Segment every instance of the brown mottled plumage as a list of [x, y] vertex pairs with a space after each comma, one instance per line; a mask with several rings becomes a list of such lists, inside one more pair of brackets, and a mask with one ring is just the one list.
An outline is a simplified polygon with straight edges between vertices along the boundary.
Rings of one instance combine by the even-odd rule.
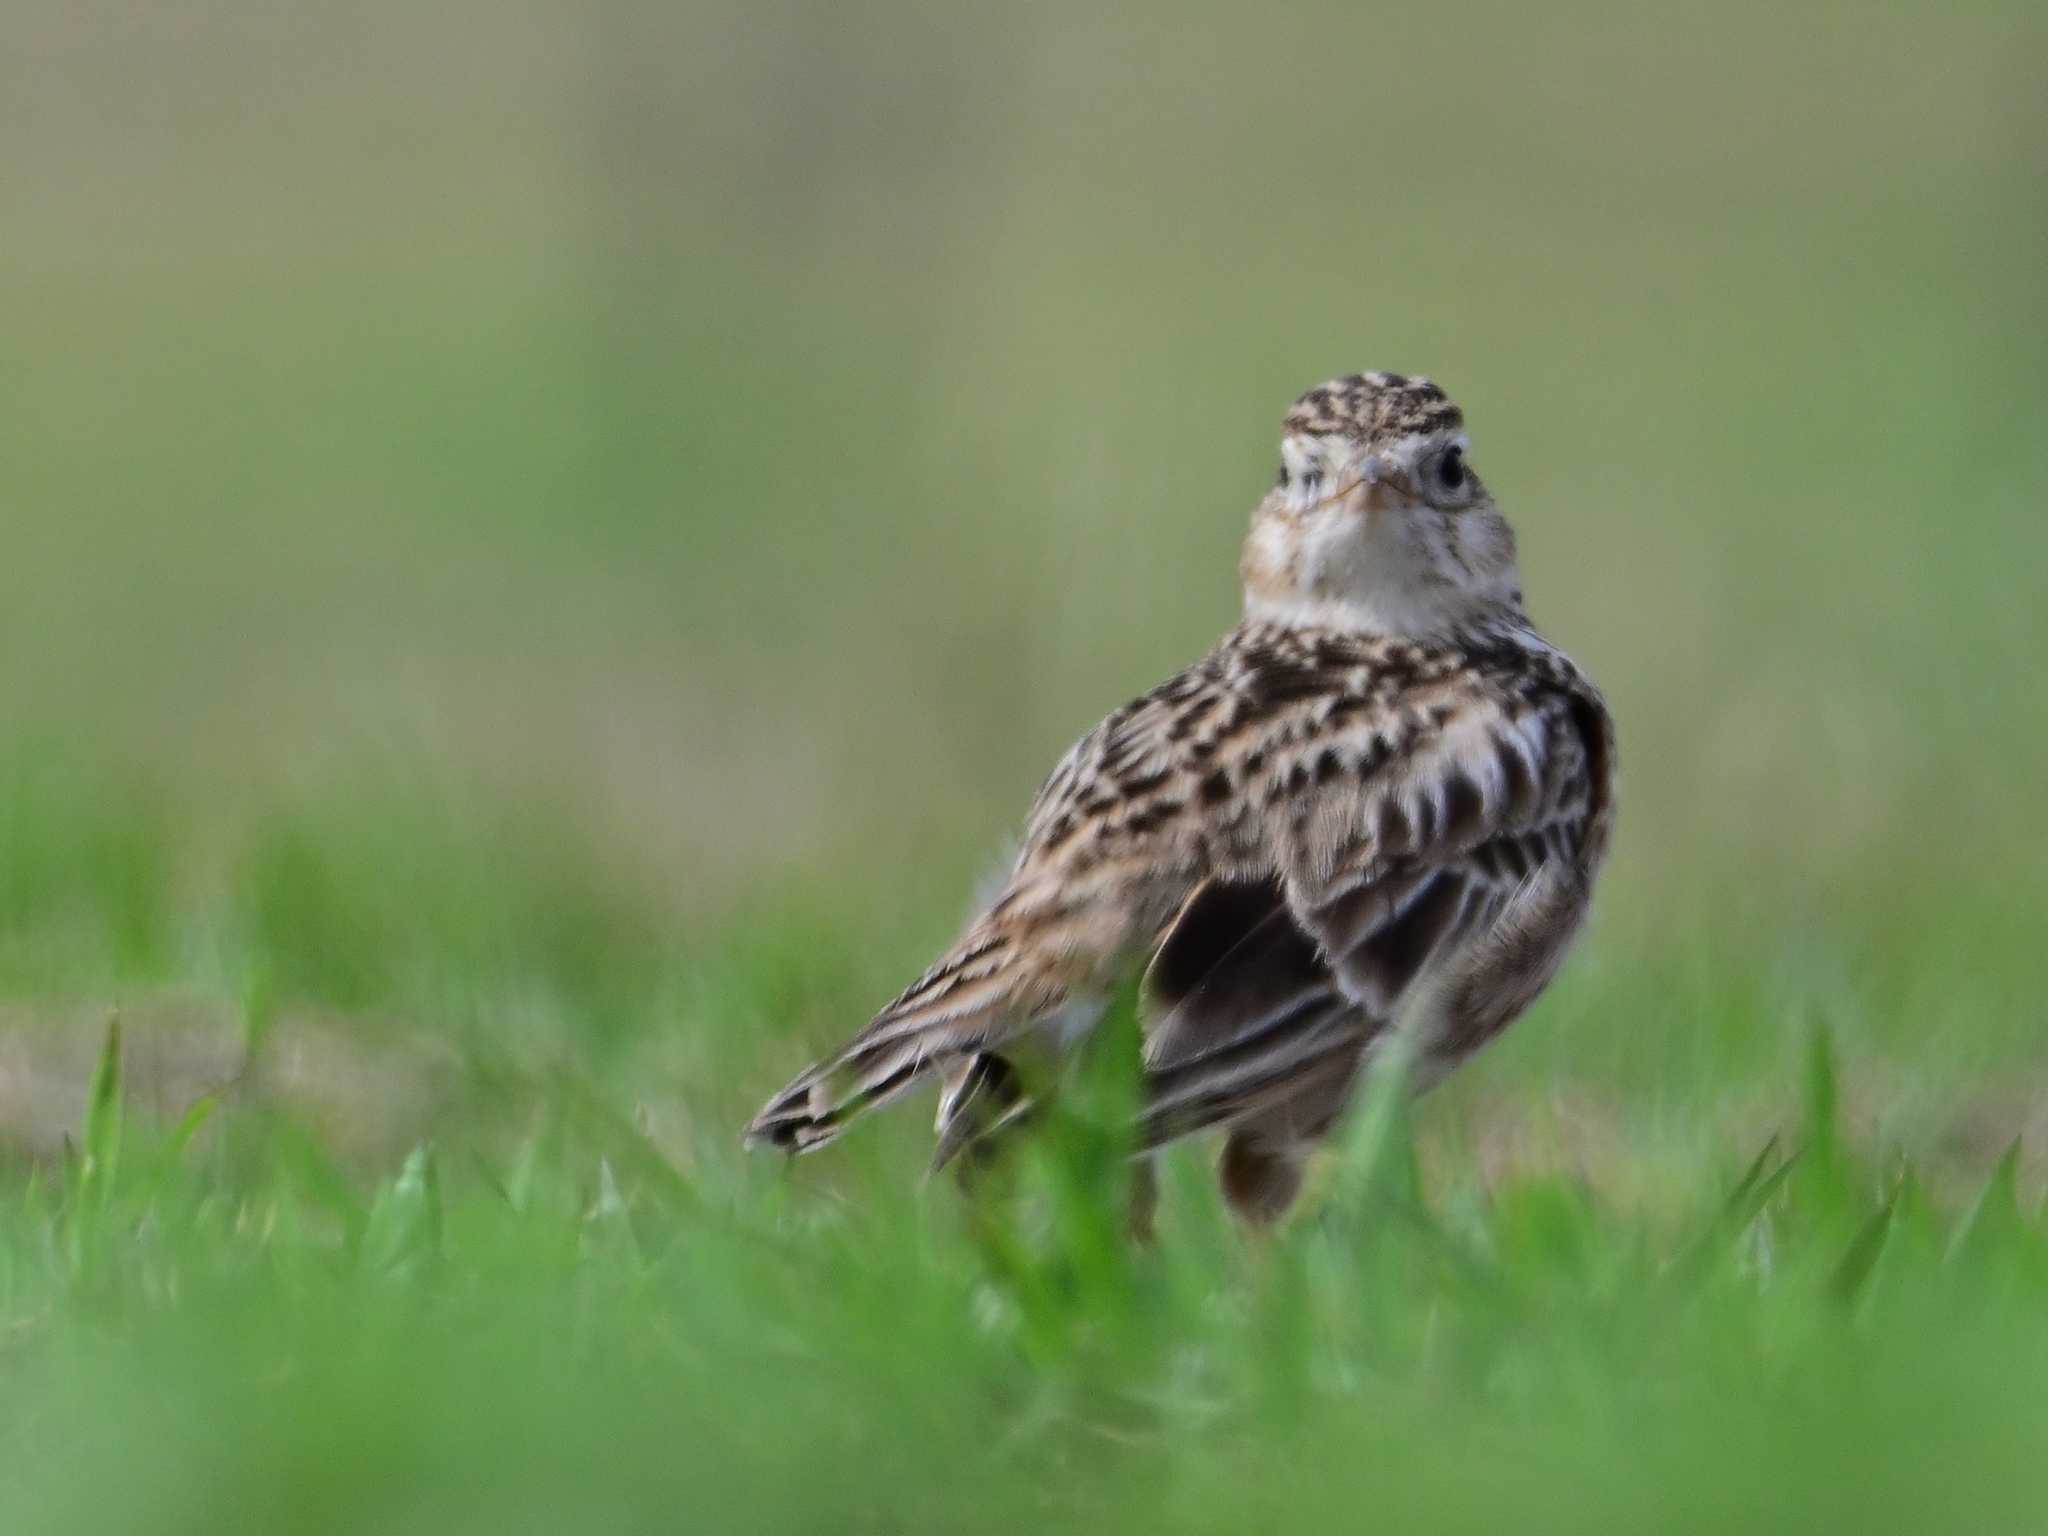
[[1613, 728], [1598, 691], [1524, 616], [1512, 533], [1467, 463], [1462, 412], [1429, 380], [1366, 373], [1305, 393], [1284, 419], [1280, 481], [1255, 510], [1243, 560], [1246, 618], [1204, 659], [1108, 717], [1061, 760], [1031, 808], [1021, 849], [999, 892], [957, 943], [838, 1052], [799, 1076], [753, 1121], [748, 1138], [803, 1152], [831, 1140], [851, 1117], [936, 1074], [942, 1081], [936, 1161], [942, 1163], [1025, 1113], [1032, 1102], [1017, 1063], [1034, 1042], [1060, 1046], [1094, 1023], [1121, 979], [1142, 967], [1147, 982], [1143, 1149], [1213, 1126], [1228, 1130], [1219, 1176], [1232, 1206], [1255, 1221], [1283, 1213], [1298, 1188], [1302, 1159], [1338, 1120], [1371, 1047], [1396, 1026], [1411, 1035], [1425, 1086], [1514, 1020], [1547, 984], [1582, 918], [1612, 829]]

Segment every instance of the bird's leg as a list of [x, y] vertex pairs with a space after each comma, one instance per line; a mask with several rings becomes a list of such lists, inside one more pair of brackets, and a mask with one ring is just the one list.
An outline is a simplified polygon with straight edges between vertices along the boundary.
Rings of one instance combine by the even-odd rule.
[[1132, 1159], [1126, 1219], [1126, 1233], [1136, 1246], [1149, 1247], [1154, 1239], [1159, 1196], [1157, 1171], [1151, 1156]]
[[1301, 1188], [1303, 1176], [1302, 1159], [1294, 1146], [1276, 1143], [1254, 1130], [1238, 1129], [1228, 1137], [1218, 1167], [1220, 1186], [1232, 1210], [1250, 1226], [1263, 1228], [1273, 1225], [1292, 1205]]

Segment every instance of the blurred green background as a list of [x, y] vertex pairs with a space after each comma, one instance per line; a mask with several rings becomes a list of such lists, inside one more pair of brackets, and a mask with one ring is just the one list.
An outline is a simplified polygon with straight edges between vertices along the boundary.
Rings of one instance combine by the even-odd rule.
[[[19, 1183], [75, 1136], [108, 1009], [122, 1010], [135, 1105], [169, 1122], [202, 1090], [305, 1127], [352, 1171], [385, 1176], [425, 1137], [494, 1165], [532, 1125], [520, 1084], [566, 1072], [637, 1124], [685, 1178], [750, 1191], [731, 1139], [757, 1101], [917, 969], [950, 932], [1058, 751], [1108, 709], [1194, 657], [1235, 617], [1235, 551], [1292, 396], [1332, 374], [1377, 367], [1432, 374], [1466, 406], [1477, 460], [1519, 530], [1534, 614], [1607, 688], [1622, 736], [1623, 820], [1593, 933], [1541, 1008], [1420, 1112], [1425, 1159], [1450, 1184], [1560, 1168], [1624, 1212], [1691, 1208], [1796, 1110], [1801, 1057], [1816, 1026], [1837, 1041], [1845, 1128], [1859, 1146], [1977, 1181], [2024, 1134], [2023, 1185], [2038, 1187], [2048, 1085], [2048, 883], [2034, 826], [2048, 741], [2042, 610], [2048, 591], [2048, 11], [2038, 4], [1256, 5], [433, 4], [86, 0], [9, 11], [0, 84], [0, 1142]], [[916, 1111], [797, 1186], [863, 1192], [920, 1167]]]

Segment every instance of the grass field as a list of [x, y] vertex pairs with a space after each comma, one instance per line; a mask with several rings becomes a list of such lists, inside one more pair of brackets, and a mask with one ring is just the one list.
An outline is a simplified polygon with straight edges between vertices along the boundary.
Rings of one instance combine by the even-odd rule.
[[[2048, 1169], [2048, 879], [2039, 850], [2048, 546], [2048, 135], [2041, 8], [1724, 4], [1671, 21], [1619, 6], [953, 8], [597, 3], [231, 9], [114, 0], [15, 19], [0, 80], [0, 1049], [0, 1531], [1663, 1529], [2038, 1530], [2048, 1515], [2048, 1233], [2037, 1214]], [[736, 1131], [764, 1095], [925, 963], [1067, 740], [1206, 645], [1233, 617], [1235, 547], [1288, 399], [1323, 376], [1373, 365], [1434, 373], [1468, 408], [1477, 460], [1518, 526], [1536, 615], [1607, 687], [1621, 731], [1623, 816], [1592, 932], [1552, 992], [1497, 1048], [1411, 1110], [1382, 1086], [1286, 1231], [1250, 1242], [1220, 1217], [1201, 1146], [1170, 1160], [1160, 1243], [1120, 1242], [1118, 1032], [1080, 1070], [1064, 1119], [983, 1202], [920, 1184], [927, 1115], [915, 1107], [792, 1169], [741, 1154]]]

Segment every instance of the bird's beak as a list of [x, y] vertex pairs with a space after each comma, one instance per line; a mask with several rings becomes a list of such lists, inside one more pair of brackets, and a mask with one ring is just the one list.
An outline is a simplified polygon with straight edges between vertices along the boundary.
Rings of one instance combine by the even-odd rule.
[[1393, 466], [1384, 453], [1375, 452], [1367, 455], [1361, 463], [1356, 477], [1340, 487], [1324, 500], [1324, 505], [1341, 504], [1359, 492], [1364, 491], [1361, 503], [1363, 511], [1383, 507], [1387, 499], [1381, 491], [1382, 486], [1390, 486], [1394, 478]]

